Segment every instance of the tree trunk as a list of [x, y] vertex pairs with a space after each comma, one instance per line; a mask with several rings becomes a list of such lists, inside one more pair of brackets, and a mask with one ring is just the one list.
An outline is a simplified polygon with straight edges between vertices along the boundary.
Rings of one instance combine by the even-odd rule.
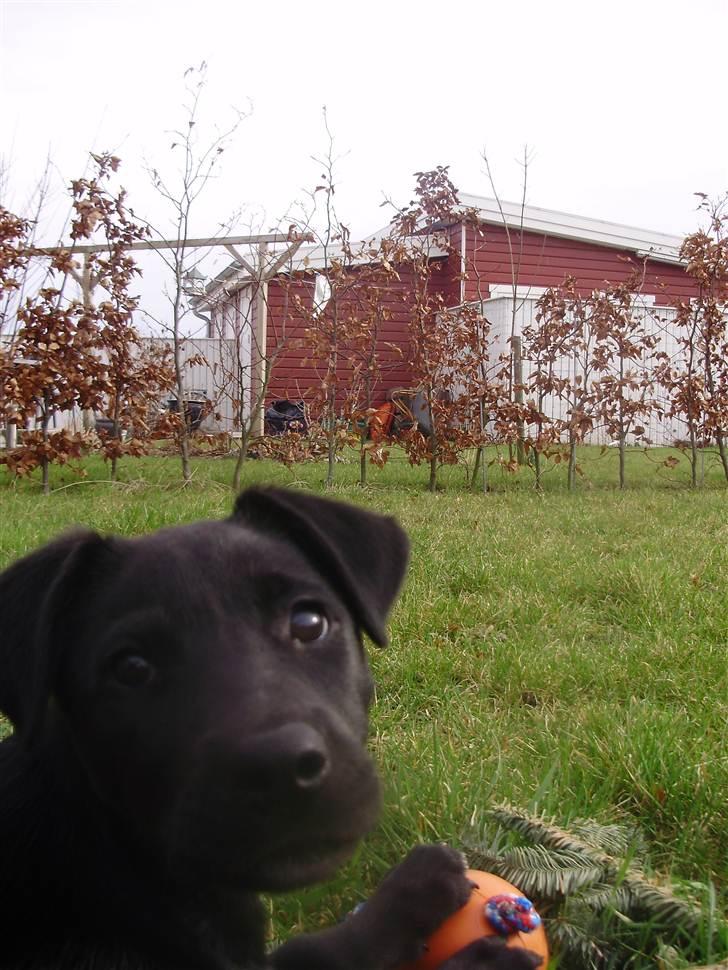
[[328, 406], [327, 453], [327, 471], [325, 485], [327, 488], [331, 488], [334, 482], [335, 472], [336, 443], [336, 428], [335, 401], [330, 397]]
[[336, 440], [337, 421], [336, 408], [336, 376], [338, 368], [338, 332], [335, 331], [334, 345], [328, 365], [327, 378], [329, 382], [326, 397], [327, 450], [327, 471], [325, 483], [326, 488], [331, 488], [334, 482], [335, 472]]
[[[48, 495], [50, 491], [49, 482], [49, 461], [46, 455], [44, 454], [41, 461], [42, 477], [42, 489], [44, 495]], [[44, 445], [48, 440], [49, 412], [46, 405], [43, 410], [42, 425], [42, 438]]]
[[716, 440], [722, 465], [724, 470], [724, 474], [727, 482], [728, 482], [728, 451], [726, 448], [725, 439], [720, 431], [715, 433]]
[[183, 283], [182, 278], [183, 266], [178, 256], [176, 268], [176, 287], [175, 300], [173, 306], [173, 354], [178, 413], [178, 432], [177, 437], [181, 460], [183, 481], [186, 486], [191, 480], [191, 474], [189, 458], [189, 446], [186, 413], [186, 398], [184, 384], [182, 353], [182, 347], [183, 339], [180, 335], [181, 305], [181, 300], [183, 289]]
[[[120, 440], [121, 436], [120, 421], [120, 408], [118, 388], [117, 389], [113, 417], [113, 423], [112, 434], [114, 440]], [[118, 469], [118, 456], [114, 452], [111, 462], [111, 480], [116, 482]]]
[[[524, 401], [522, 366], [522, 349], [520, 337], [512, 337], [513, 369], [514, 401], [519, 406], [523, 405]], [[522, 466], [526, 464], [523, 421], [519, 414], [516, 422], [517, 436], [516, 452], [518, 465]]]
[[625, 486], [625, 463], [626, 435], [624, 417], [624, 354], [620, 351], [619, 360], [619, 385], [620, 389], [619, 404], [619, 483], [620, 490], [624, 490]]
[[359, 484], [362, 486], [366, 486], [367, 482], [367, 456], [365, 447], [367, 438], [367, 432], [366, 427], [362, 432], [360, 438], [360, 471]]
[[534, 454], [535, 488], [538, 492], [542, 490], [542, 457], [541, 450], [543, 445], [542, 430], [542, 418], [545, 395], [540, 389], [542, 373], [540, 364], [539, 363], [538, 378], [539, 385], [538, 400], [538, 411], [537, 438], [533, 448]]
[[437, 490], [437, 450], [434, 446], [435, 442], [434, 435], [432, 437], [433, 446], [430, 461], [430, 470], [428, 486], [428, 490], [433, 493]]
[[698, 484], [698, 476], [697, 472], [698, 464], [698, 454], [696, 432], [691, 420], [689, 431], [690, 437], [690, 449], [691, 455], [690, 459], [691, 469], [691, 487], [697, 488]]
[[481, 460], [483, 456], [483, 446], [479, 446], [476, 450], [475, 460], [470, 483], [471, 490], [475, 490], [478, 474], [480, 467]]
[[[705, 382], [712, 401], [715, 399], [715, 385], [709, 345], [706, 339], [706, 344], [704, 360]], [[721, 461], [726, 479], [728, 482], [728, 456], [726, 453], [725, 442], [722, 433], [716, 430], [715, 437], [718, 448]]]
[[232, 486], [235, 493], [239, 492], [241, 484], [242, 472], [243, 467], [246, 460], [249, 442], [249, 432], [244, 426], [241, 432], [241, 437], [240, 446], [234, 468]]
[[569, 491], [574, 491], [576, 484], [576, 438], [571, 434], [569, 444], [568, 480], [568, 487]]
[[[362, 487], [367, 485], [367, 463], [366, 443], [369, 438], [370, 430], [375, 428], [372, 404], [373, 391], [371, 374], [367, 374], [364, 384], [364, 400], [363, 417], [360, 418], [362, 425], [360, 432], [360, 474], [359, 483]], [[383, 441], [383, 425], [377, 425], [377, 431], [381, 433], [380, 442]]]
[[481, 445], [477, 448], [470, 486], [474, 492], [478, 484], [478, 473], [480, 472], [481, 485], [480, 489], [484, 495], [488, 492], [488, 483], [487, 460], [485, 446]]
[[184, 430], [183, 429], [179, 443], [182, 468], [183, 480], [185, 484], [189, 483], [192, 477], [191, 472], [189, 456], [189, 444], [186, 427], [186, 420], [183, 415]]

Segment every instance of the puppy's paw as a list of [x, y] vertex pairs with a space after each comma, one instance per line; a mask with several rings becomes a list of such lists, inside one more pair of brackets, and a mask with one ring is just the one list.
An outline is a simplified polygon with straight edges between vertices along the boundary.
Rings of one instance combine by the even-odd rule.
[[464, 905], [472, 893], [473, 885], [465, 876], [466, 860], [462, 854], [442, 844], [419, 846], [413, 849], [402, 863], [390, 872], [365, 908], [369, 908], [371, 916], [377, 915], [377, 922], [386, 923], [391, 928], [397, 927], [396, 933], [405, 950], [406, 958], [413, 959], [421, 952], [427, 938], [451, 915]]
[[441, 964], [440, 970], [535, 970], [539, 967], [544, 970], [542, 957], [526, 949], [506, 947], [504, 940], [496, 937], [478, 939]]

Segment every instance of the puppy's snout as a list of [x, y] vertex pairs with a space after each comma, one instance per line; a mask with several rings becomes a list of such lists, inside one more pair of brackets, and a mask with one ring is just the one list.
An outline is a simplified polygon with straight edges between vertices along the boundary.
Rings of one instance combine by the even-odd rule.
[[314, 790], [320, 786], [330, 769], [330, 757], [326, 741], [318, 731], [307, 724], [294, 722], [256, 735], [248, 739], [245, 745], [237, 753], [237, 773], [249, 790], [266, 793], [278, 788], [299, 791]]

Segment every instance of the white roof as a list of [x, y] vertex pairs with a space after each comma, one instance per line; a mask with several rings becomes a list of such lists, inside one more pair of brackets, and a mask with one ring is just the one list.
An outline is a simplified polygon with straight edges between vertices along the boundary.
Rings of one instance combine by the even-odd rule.
[[[633, 252], [641, 256], [669, 263], [680, 263], [679, 251], [683, 241], [682, 237], [607, 221], [519, 203], [498, 200], [466, 193], [458, 193], [461, 207], [477, 209], [480, 220], [487, 224], [506, 225], [510, 228], [576, 240]], [[206, 286], [209, 297], [223, 285], [229, 292], [250, 281], [250, 276], [233, 262]], [[323, 246], [309, 246], [300, 248], [287, 269], [306, 269], [314, 271], [323, 268], [326, 262]], [[392, 226], [386, 226], [351, 249], [365, 252], [367, 243], [373, 250]], [[331, 246], [328, 257], [341, 257], [341, 246]], [[434, 256], [443, 256], [446, 252], [433, 245], [430, 253]]]
[[486, 223], [502, 225], [505, 221], [509, 228], [519, 229], [522, 225], [524, 230], [636, 252], [641, 255], [668, 262], [680, 263], [679, 251], [683, 241], [682, 237], [538, 207], [503, 201], [499, 205], [496, 199], [459, 192], [459, 199], [463, 208], [476, 208], [481, 220]]
[[[304, 246], [297, 250], [290, 261], [280, 268], [279, 273], [323, 270], [332, 259], [342, 259], [344, 251], [340, 244], [331, 244], [326, 250], [323, 245]], [[221, 288], [229, 293], [252, 282], [249, 272], [233, 261], [206, 285], [204, 299], [213, 299]], [[376, 259], [377, 249], [383, 238], [387, 236], [390, 228], [389, 226], [363, 240], [350, 244], [350, 252], [346, 258], [353, 265], [361, 265]], [[449, 252], [438, 244], [437, 234], [418, 237], [410, 237], [410, 245], [414, 248], [418, 246], [425, 248], [430, 258], [446, 257]], [[268, 255], [272, 261], [277, 253], [272, 248]]]

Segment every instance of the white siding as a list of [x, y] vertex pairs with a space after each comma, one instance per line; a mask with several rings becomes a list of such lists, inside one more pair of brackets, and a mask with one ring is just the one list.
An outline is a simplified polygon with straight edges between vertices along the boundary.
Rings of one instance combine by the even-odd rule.
[[[204, 420], [202, 431], [234, 431], [234, 399], [237, 395], [234, 376], [241, 369], [237, 367], [235, 341], [231, 339], [203, 338], [185, 338], [182, 347], [182, 354], [185, 361], [197, 358], [191, 366], [185, 368], [185, 391], [201, 390], [213, 403], [213, 414]], [[77, 410], [55, 414], [51, 421], [51, 429], [67, 428], [80, 431], [83, 427], [83, 415]], [[140, 342], [143, 349], [153, 346], [165, 346], [172, 350], [172, 340], [167, 338], [142, 338]], [[160, 400], [160, 407], [164, 406], [166, 402], [174, 394], [164, 394]], [[243, 368], [243, 381], [248, 382], [249, 364]], [[242, 357], [247, 353], [249, 362], [249, 342], [243, 344]]]
[[[183, 359], [192, 363], [184, 368], [185, 392], [201, 391], [213, 404], [213, 413], [203, 421], [202, 430], [213, 432], [238, 430], [234, 427], [234, 400], [237, 396], [235, 374], [239, 371], [236, 360], [236, 345], [234, 339], [202, 338], [185, 338], [182, 347]], [[167, 347], [172, 351], [173, 341], [167, 338], [142, 338], [142, 347]], [[166, 399], [174, 395], [165, 395]]]
[[[482, 302], [483, 312], [491, 324], [491, 365], [494, 371], [499, 355], [509, 353], [511, 335], [520, 336], [525, 326], [536, 326], [537, 299], [533, 297], [515, 300], [515, 318], [513, 313], [514, 301], [509, 297], [496, 297]], [[644, 314], [646, 331], [659, 335], [658, 349], [673, 357], [679, 354], [677, 337], [673, 324], [676, 312], [673, 308], [646, 306], [640, 311]], [[685, 422], [652, 416], [647, 422], [640, 422], [646, 429], [646, 438], [653, 445], [669, 445], [677, 439], [687, 437]], [[564, 419], [567, 414], [567, 402], [551, 394], [544, 402], [544, 411], [551, 419]], [[574, 359], [565, 355], [555, 366], [555, 375], [562, 377], [574, 377]], [[610, 438], [603, 429], [596, 429], [585, 439], [592, 444], [610, 444]], [[523, 378], [526, 383], [531, 375], [531, 367], [528, 361], [523, 359]], [[667, 406], [664, 391], [656, 387], [653, 396]]]

